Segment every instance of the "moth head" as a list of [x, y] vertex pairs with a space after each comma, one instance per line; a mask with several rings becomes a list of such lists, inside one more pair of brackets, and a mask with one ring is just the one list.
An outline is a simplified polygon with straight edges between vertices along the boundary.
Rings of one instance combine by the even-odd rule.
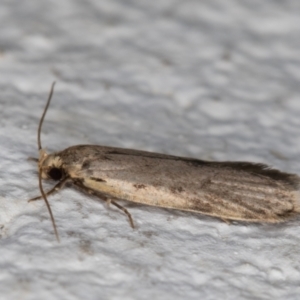
[[62, 161], [59, 155], [55, 154], [47, 154], [43, 148], [39, 151], [39, 155], [38, 168], [40, 173], [41, 171], [41, 177], [44, 179], [51, 179], [57, 181], [61, 180], [65, 177], [65, 173], [62, 165]]

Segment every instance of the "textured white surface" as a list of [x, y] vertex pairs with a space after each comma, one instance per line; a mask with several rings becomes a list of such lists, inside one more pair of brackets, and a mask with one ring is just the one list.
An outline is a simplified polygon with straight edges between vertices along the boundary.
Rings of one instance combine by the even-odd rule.
[[137, 230], [131, 230], [126, 217], [120, 212], [71, 189], [66, 189], [50, 199], [61, 238], [60, 245], [56, 242], [46, 208], [42, 201], [28, 204], [26, 200], [38, 194], [36, 165], [26, 158], [37, 155], [36, 136], [37, 125], [52, 81], [57, 80], [55, 95], [44, 125], [42, 141], [49, 151], [61, 150], [71, 145], [88, 143], [133, 148], [213, 160], [247, 160], [264, 162], [286, 171], [300, 173], [300, 61], [299, 57], [300, 37], [299, 1], [225, 1], [221, 0], [187, 1], [166, 0], [154, 1], [69, 1], [26, 1], [8, 0], [0, 3], [0, 211], [0, 299], [263, 299], [300, 299], [300, 219], [281, 225], [250, 225], [238, 223], [232, 225], [204, 216], [125, 203], [137, 224]]

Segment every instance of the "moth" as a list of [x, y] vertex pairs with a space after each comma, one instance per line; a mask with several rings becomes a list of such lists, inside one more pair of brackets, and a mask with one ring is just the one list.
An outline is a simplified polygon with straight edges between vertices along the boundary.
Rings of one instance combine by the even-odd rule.
[[[53, 82], [47, 102], [38, 127], [38, 137], [39, 159], [35, 159], [38, 164], [40, 196], [30, 199], [29, 201], [44, 199], [50, 215], [56, 237], [59, 238], [54, 218], [47, 197], [61, 189], [68, 183], [88, 194], [96, 196], [120, 209], [128, 216], [130, 224], [134, 227], [133, 219], [127, 209], [115, 202], [119, 199], [154, 206], [194, 212], [220, 218], [225, 221], [232, 220], [237, 220], [249, 222], [265, 222], [274, 223], [288, 220], [300, 212], [299, 176], [279, 171], [264, 164], [247, 162], [216, 162], [129, 149], [92, 145], [81, 145], [73, 146], [61, 151], [49, 154], [41, 147], [41, 128], [52, 97], [55, 83]], [[42, 185], [42, 179], [50, 179], [58, 182], [50, 191], [44, 192]]]

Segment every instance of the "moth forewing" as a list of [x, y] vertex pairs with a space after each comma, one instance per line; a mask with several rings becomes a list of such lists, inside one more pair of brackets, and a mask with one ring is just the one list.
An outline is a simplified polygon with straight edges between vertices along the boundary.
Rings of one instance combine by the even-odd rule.
[[[40, 135], [42, 123], [51, 98], [53, 86], [40, 122], [38, 133], [38, 140], [40, 155], [38, 162], [40, 188], [42, 196], [30, 200], [35, 200], [43, 198], [46, 202], [57, 238], [58, 236], [55, 223], [47, 197], [60, 189], [68, 182], [83, 191], [96, 196], [103, 200], [113, 204], [127, 214], [133, 228], [133, 221], [129, 212], [115, 201], [119, 199], [155, 206], [195, 212], [212, 216], [218, 217], [224, 220], [239, 220], [251, 222], [278, 222], [287, 220], [300, 212], [299, 179], [298, 175], [286, 173], [270, 168], [265, 165], [246, 162], [212, 162], [143, 151], [92, 145], [83, 145], [73, 146], [59, 152], [48, 154], [41, 148]], [[41, 178], [55, 180], [59, 182], [47, 193], [43, 192]]]
[[210, 162], [193, 159], [134, 150], [92, 145], [78, 145], [66, 149], [56, 154], [51, 160], [62, 162], [64, 172], [69, 175], [74, 184], [84, 188], [88, 191], [99, 193], [110, 199], [121, 199], [149, 205], [196, 212], [231, 220], [257, 221], [264, 222], [279, 222], [289, 218], [299, 211], [300, 206], [298, 189], [299, 179], [298, 175], [289, 174], [278, 171], [261, 164], [255, 164], [244, 162]]

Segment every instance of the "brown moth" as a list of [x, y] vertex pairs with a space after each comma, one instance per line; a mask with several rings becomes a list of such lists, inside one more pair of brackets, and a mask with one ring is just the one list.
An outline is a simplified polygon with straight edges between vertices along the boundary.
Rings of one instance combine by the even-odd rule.
[[[47, 197], [62, 188], [66, 183], [70, 183], [84, 192], [97, 196], [101, 199], [123, 210], [128, 216], [131, 226], [134, 227], [133, 221], [129, 212], [114, 200], [121, 199], [148, 205], [195, 212], [220, 218], [224, 220], [238, 220], [250, 222], [267, 222], [274, 223], [288, 220], [300, 212], [299, 176], [272, 169], [268, 165], [246, 162], [214, 162], [136, 150], [118, 148], [94, 145], [83, 145], [73, 146], [61, 151], [49, 154], [42, 149], [40, 137], [42, 124], [52, 96], [54, 87], [53, 83], [48, 100], [39, 125], [38, 134], [39, 156], [38, 160], [40, 196], [30, 200], [44, 199], [50, 214], [57, 239], [59, 239], [55, 223]], [[42, 187], [42, 178], [59, 181], [51, 190], [45, 193]]]

